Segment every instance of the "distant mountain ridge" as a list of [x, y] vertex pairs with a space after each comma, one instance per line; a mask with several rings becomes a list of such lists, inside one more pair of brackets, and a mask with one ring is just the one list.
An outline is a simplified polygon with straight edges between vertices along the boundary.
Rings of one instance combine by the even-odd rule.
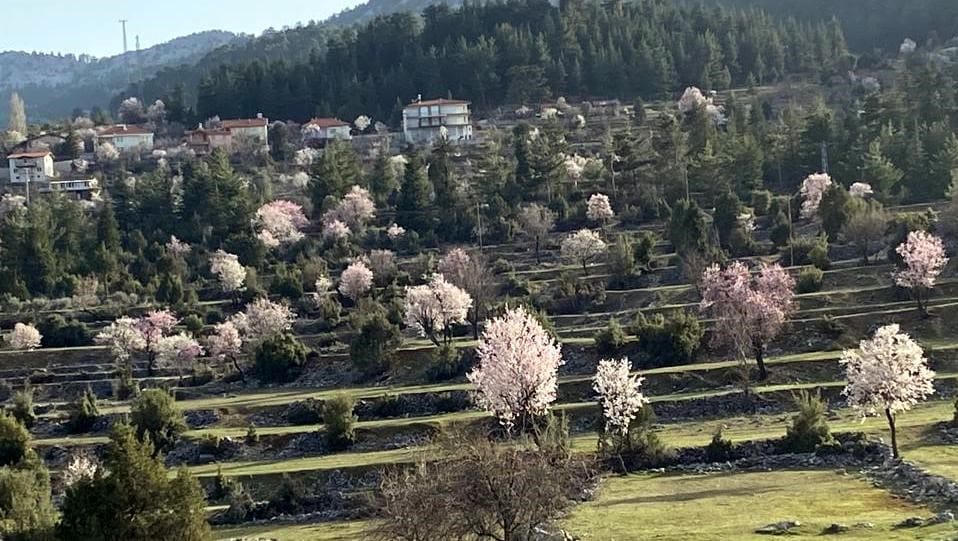
[[452, 8], [460, 7], [464, 0], [370, 0], [365, 3], [344, 11], [330, 18], [326, 22], [333, 25], [342, 26], [348, 26], [367, 22], [378, 16], [383, 16], [403, 12], [409, 12], [420, 13], [430, 6], [440, 4], [446, 4]]
[[[28, 117], [32, 122], [65, 117], [75, 108], [88, 108], [95, 105], [106, 107], [114, 94], [122, 90], [131, 82], [151, 77], [164, 68], [197, 62], [213, 50], [232, 43], [249, 41], [249, 37], [223, 31], [214, 30], [197, 33], [145, 49], [100, 59], [83, 56], [8, 51], [0, 53], [0, 97], [5, 105], [10, 92], [19, 92], [26, 101]], [[0, 106], [0, 121], [4, 121], [7, 114], [6, 107]]]

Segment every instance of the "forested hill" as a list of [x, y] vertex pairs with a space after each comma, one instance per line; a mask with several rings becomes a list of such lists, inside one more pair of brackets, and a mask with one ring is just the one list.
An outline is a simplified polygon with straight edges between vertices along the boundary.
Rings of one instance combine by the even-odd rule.
[[[878, 47], [888, 51], [896, 50], [905, 38], [910, 38], [922, 44], [928, 38], [943, 40], [958, 36], [958, 1], [954, 0], [711, 0], [731, 7], [744, 8], [757, 7], [775, 16], [792, 16], [805, 20], [818, 20], [834, 16], [840, 21], [851, 49], [856, 52], [866, 52]], [[691, 3], [697, 3], [702, 0], [687, 0]]]
[[[347, 118], [365, 113], [384, 120], [395, 118], [398, 104], [419, 94], [434, 96], [452, 95], [469, 99], [481, 108], [507, 103], [532, 102], [555, 95], [635, 98], [669, 94], [687, 85], [717, 88], [773, 81], [790, 72], [844, 71], [848, 69], [844, 38], [838, 24], [778, 19], [755, 10], [741, 11], [720, 7], [681, 8], [667, 0], [642, 0], [626, 3], [602, 3], [568, 0], [561, 10], [546, 0], [513, 0], [507, 3], [469, 4], [459, 10], [440, 5], [427, 9], [421, 20], [409, 13], [391, 14], [354, 29], [326, 30], [331, 36], [328, 46], [301, 62], [255, 62], [217, 68], [199, 84], [196, 116], [246, 116], [261, 112], [273, 118], [302, 120], [319, 113]], [[171, 90], [161, 84], [146, 88], [148, 97], [162, 97]]]

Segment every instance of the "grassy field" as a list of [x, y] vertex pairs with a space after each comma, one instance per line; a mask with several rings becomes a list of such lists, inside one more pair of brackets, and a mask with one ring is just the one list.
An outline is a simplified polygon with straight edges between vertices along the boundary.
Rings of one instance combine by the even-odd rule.
[[288, 525], [262, 526], [250, 528], [232, 529], [222, 529], [214, 531], [214, 540], [223, 541], [243, 537], [274, 539], [281, 541], [353, 541], [362, 538], [362, 534], [365, 524], [361, 522], [347, 523], [314, 524], [306, 525]]

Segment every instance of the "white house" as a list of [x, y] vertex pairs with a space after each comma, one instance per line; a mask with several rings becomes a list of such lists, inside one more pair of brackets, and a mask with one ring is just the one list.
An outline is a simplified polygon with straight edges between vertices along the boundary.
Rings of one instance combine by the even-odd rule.
[[118, 124], [100, 129], [96, 136], [95, 144], [96, 148], [105, 143], [111, 143], [118, 151], [145, 150], [153, 149], [154, 144], [154, 133], [141, 127], [122, 124]]
[[49, 150], [41, 150], [37, 151], [27, 151], [8, 155], [10, 183], [25, 185], [32, 183], [45, 183], [56, 177], [53, 156]]
[[39, 193], [57, 193], [62, 194], [70, 198], [80, 200], [90, 200], [96, 198], [99, 194], [100, 189], [97, 178], [77, 178], [52, 181], [45, 185], [40, 187]]
[[314, 118], [303, 126], [302, 131], [305, 142], [321, 142], [331, 140], [352, 140], [350, 124], [335, 118]]
[[264, 145], [268, 145], [268, 126], [269, 120], [264, 118], [262, 114], [258, 114], [256, 118], [248, 119], [242, 119], [222, 120], [219, 127], [228, 131], [232, 134], [233, 138], [243, 138], [253, 140], [257, 140]]
[[473, 129], [470, 116], [470, 102], [466, 101], [445, 99], [437, 99], [424, 101], [420, 98], [406, 106], [403, 111], [403, 129], [404, 137], [407, 142], [421, 144], [431, 144], [439, 138], [445, 128], [446, 137], [451, 141], [458, 141], [471, 140], [473, 136]]

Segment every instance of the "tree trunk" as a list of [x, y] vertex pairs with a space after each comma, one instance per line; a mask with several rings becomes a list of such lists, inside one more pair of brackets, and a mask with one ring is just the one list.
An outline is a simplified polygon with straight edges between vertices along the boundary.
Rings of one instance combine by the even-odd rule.
[[536, 236], [535, 241], [535, 251], [536, 261], [537, 265], [541, 265], [540, 244], [540, 240], [539, 236]]
[[768, 374], [767, 369], [764, 362], [764, 345], [754, 345], [756, 362], [759, 370], [759, 380], [764, 381], [768, 379]]
[[899, 454], [898, 450], [896, 428], [894, 416], [890, 410], [886, 408], [885, 413], [888, 421], [891, 434], [892, 449], [894, 458], [899, 458]]
[[240, 365], [236, 356], [232, 356], [232, 363], [234, 367], [240, 376], [242, 382], [245, 384], [246, 382], [245, 374]]
[[924, 318], [928, 318], [927, 304], [922, 297], [922, 288], [918, 287], [919, 288], [915, 288], [915, 296], [920, 314]]
[[155, 356], [153, 353], [149, 353], [148, 356], [148, 367], [147, 365], [148, 373], [148, 377], [153, 377], [154, 373]]

